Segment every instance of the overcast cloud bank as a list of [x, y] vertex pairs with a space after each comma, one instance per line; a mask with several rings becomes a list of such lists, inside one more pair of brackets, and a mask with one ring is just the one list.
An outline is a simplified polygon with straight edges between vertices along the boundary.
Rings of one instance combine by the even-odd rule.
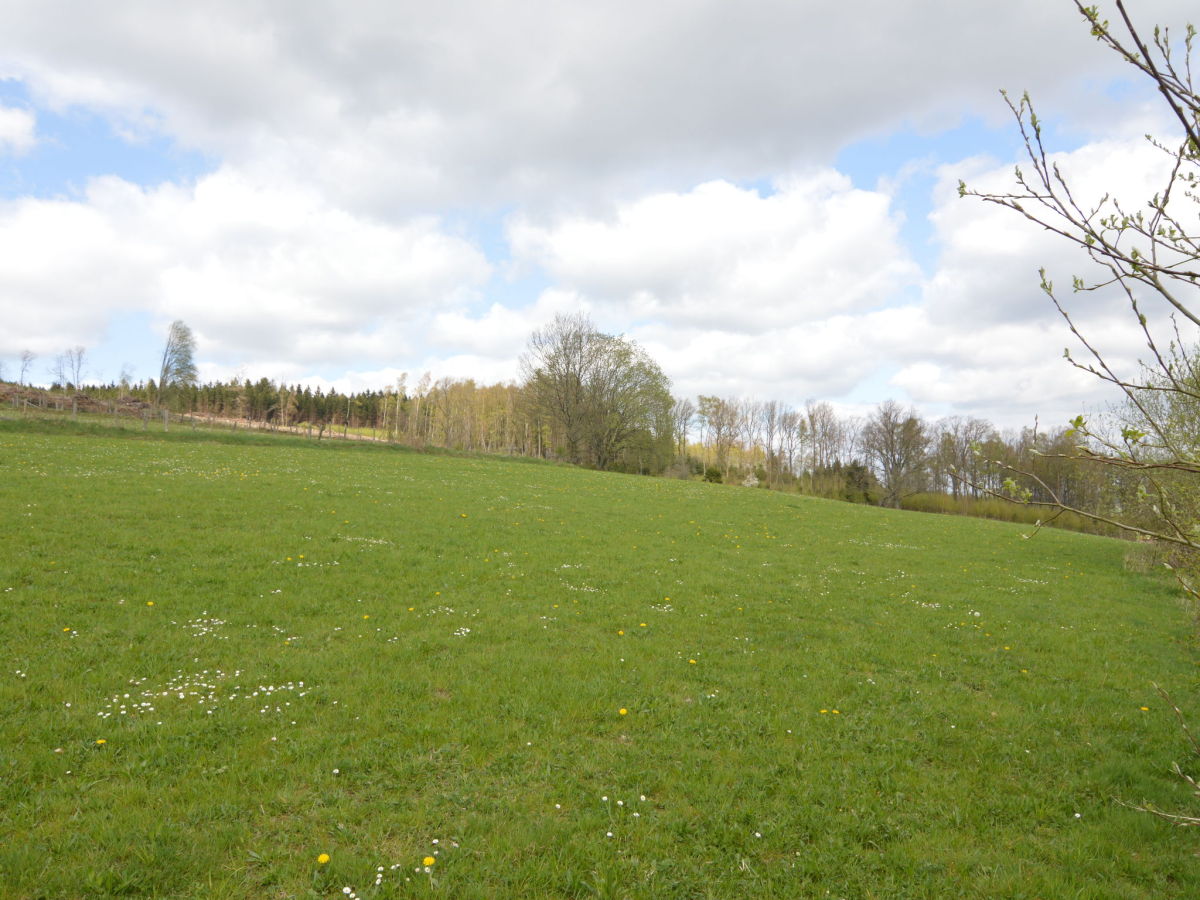
[[[1002, 6], [870, 3], [812, 12], [794, 3], [496, 4], [463, 1], [444, 4], [207, 2], [185, 9], [152, 4], [6, 3], [0, 21], [0, 169], [9, 183], [0, 194], [0, 360], [30, 349], [46, 359], [75, 343], [91, 347], [95, 377], [114, 379], [123, 361], [148, 378], [168, 322], [183, 318], [196, 332], [202, 377], [248, 376], [380, 388], [406, 370], [495, 381], [514, 377], [527, 335], [558, 311], [587, 310], [602, 327], [637, 339], [663, 366], [679, 395], [728, 394], [799, 403], [815, 397], [855, 408], [892, 396], [932, 413], [973, 413], [1005, 424], [1062, 419], [1106, 396], [1060, 358], [1069, 336], [1036, 283], [1040, 264], [1066, 284], [1084, 260], [1015, 216], [957, 196], [957, 179], [996, 189], [1011, 183], [1014, 131], [996, 89], [1032, 90], [1069, 171], [1085, 192], [1150, 196], [1160, 161], [1141, 135], [1170, 129], [1145, 91], [1092, 40], [1069, 2], [1018, 2]], [[90, 168], [58, 172], [55, 189], [25, 190], [79, 135], [70, 126], [93, 116], [107, 124], [112, 140]], [[1128, 365], [1139, 355], [1126, 313], [1111, 297], [1087, 296], [1077, 308], [1092, 334]], [[198, 176], [180, 161], [176, 177], [117, 176], [107, 154], [159, 146], [164, 166], [193, 153], [208, 162]], [[839, 171], [838, 154], [863, 142], [880, 148], [867, 171]], [[1140, 21], [1185, 22], [1183, 2], [1139, 3]]]

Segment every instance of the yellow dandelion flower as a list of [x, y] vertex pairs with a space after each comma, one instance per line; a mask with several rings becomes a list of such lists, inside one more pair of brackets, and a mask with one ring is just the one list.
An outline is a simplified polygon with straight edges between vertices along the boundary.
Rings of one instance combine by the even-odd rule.
[[103, 745], [107, 743], [106, 739], [97, 739], [95, 742], [96, 745]]
[[619, 711], [619, 715], [624, 716], [628, 714], [628, 710], [625, 708], [620, 708]]
[[1145, 706], [1141, 706], [1140, 709], [1142, 711], [1149, 711], [1149, 708]]
[[325, 865], [329, 863], [331, 858], [328, 853], [322, 853], [318, 855], [317, 860], [317, 865]]
[[689, 664], [693, 664], [693, 665], [697, 664], [697, 660], [695, 659], [689, 659]]
[[427, 856], [423, 858], [422, 864], [427, 867], [435, 864], [436, 860], [433, 856]]
[[622, 630], [618, 630], [617, 634], [620, 636], [622, 636], [624, 635], [624, 631]]

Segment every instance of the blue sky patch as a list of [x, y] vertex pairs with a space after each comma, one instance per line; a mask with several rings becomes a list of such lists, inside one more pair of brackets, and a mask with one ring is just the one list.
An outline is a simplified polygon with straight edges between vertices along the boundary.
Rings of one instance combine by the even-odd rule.
[[215, 168], [215, 162], [196, 152], [183, 149], [165, 137], [149, 137], [132, 141], [120, 135], [104, 117], [80, 107], [71, 107], [61, 113], [37, 107], [20, 81], [0, 79], [0, 105], [27, 110], [36, 117], [36, 143], [31, 150], [20, 156], [0, 159], [0, 199], [28, 196], [43, 198], [61, 197], [76, 198], [81, 196], [90, 178], [113, 175], [143, 187], [167, 182], [191, 181]]

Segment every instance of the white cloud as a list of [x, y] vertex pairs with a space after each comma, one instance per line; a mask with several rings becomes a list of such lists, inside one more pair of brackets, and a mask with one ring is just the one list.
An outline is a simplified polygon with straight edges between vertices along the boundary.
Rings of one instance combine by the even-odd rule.
[[549, 290], [540, 295], [533, 304], [517, 309], [510, 308], [494, 302], [482, 315], [472, 315], [468, 309], [456, 309], [440, 312], [433, 317], [428, 334], [430, 342], [436, 348], [479, 355], [495, 360], [506, 360], [515, 372], [515, 362], [524, 349], [531, 334], [546, 325], [557, 313], [566, 313], [587, 308], [578, 295], [560, 290]]
[[7, 153], [18, 156], [28, 152], [36, 144], [36, 118], [26, 110], [9, 107], [0, 106], [0, 154]]
[[768, 196], [721, 181], [702, 184], [686, 194], [659, 193], [620, 207], [607, 219], [572, 217], [541, 226], [519, 218], [509, 230], [516, 259], [534, 261], [561, 284], [596, 304], [619, 308], [627, 318], [685, 328], [715, 328], [758, 335], [786, 323], [809, 322], [880, 305], [920, 274], [898, 243], [898, 222], [886, 195], [854, 189], [843, 175], [826, 170], [784, 181]]
[[[0, 69], [23, 77], [39, 100], [59, 110], [76, 104], [106, 113], [132, 131], [159, 132], [246, 169], [307, 181], [351, 208], [408, 213], [443, 201], [552, 207], [643, 195], [656, 188], [678, 191], [717, 177], [742, 182], [829, 160], [845, 143], [906, 125], [930, 132], [952, 124], [967, 110], [1001, 121], [997, 87], [1029, 88], [1048, 106], [1082, 91], [1080, 71], [1104, 79], [1122, 71], [1114, 55], [1095, 45], [1070, 4], [1015, 0], [982, 14], [973, 4], [869, 2], [831, 6], [817, 15], [790, 0], [766, 0], [735, 6], [721, 0], [588, 4], [533, 0], [502, 4], [473, 0], [411, 5], [372, 0], [297, 5], [260, 0], [210, 0], [198, 5], [12, 0], [0, 7]], [[1190, 10], [1178, 0], [1157, 0], [1138, 9], [1146, 21], [1171, 20]]]
[[0, 289], [8, 315], [17, 317], [13, 338], [41, 348], [94, 341], [112, 310], [149, 310], [165, 322], [181, 317], [197, 332], [200, 353], [208, 362], [234, 364], [287, 359], [286, 371], [387, 360], [420, 345], [420, 328], [442, 305], [459, 305], [474, 296], [491, 271], [484, 257], [466, 241], [443, 232], [435, 219], [425, 218], [394, 225], [370, 221], [329, 206], [320, 196], [297, 185], [290, 190], [254, 185], [225, 168], [193, 185], [144, 189], [112, 177], [92, 182], [81, 202], [24, 199], [0, 208], [0, 238], [9, 250], [0, 260]]
[[[959, 412], [989, 410], [992, 417], [1008, 421], [1040, 412], [1056, 422], [1082, 411], [1101, 408], [1117, 399], [1116, 391], [1062, 359], [1065, 348], [1081, 363], [1095, 363], [1039, 286], [1038, 267], [1044, 267], [1057, 295], [1084, 336], [1120, 375], [1133, 378], [1149, 353], [1125, 295], [1115, 288], [1079, 293], [1072, 291], [1072, 277], [1077, 274], [1092, 283], [1108, 276], [1090, 262], [1080, 248], [1014, 212], [971, 198], [959, 199], [954, 186], [960, 176], [974, 189], [998, 194], [1014, 190], [1013, 167], [975, 159], [954, 171], [944, 170], [932, 219], [941, 253], [937, 269], [926, 284], [921, 302], [929, 325], [919, 358], [911, 359], [890, 381], [920, 403], [949, 405]], [[1070, 153], [1051, 154], [1049, 163], [1058, 166], [1081, 207], [1090, 208], [1106, 194], [1120, 201], [1128, 212], [1144, 211], [1146, 201], [1165, 186], [1169, 158], [1139, 135], [1089, 143]], [[1150, 291], [1140, 291], [1141, 306], [1164, 345], [1171, 339], [1168, 306]], [[1200, 290], [1180, 299], [1200, 307]], [[1028, 212], [1046, 215], [1033, 201], [1025, 203]], [[1022, 169], [1032, 177], [1028, 162]]]

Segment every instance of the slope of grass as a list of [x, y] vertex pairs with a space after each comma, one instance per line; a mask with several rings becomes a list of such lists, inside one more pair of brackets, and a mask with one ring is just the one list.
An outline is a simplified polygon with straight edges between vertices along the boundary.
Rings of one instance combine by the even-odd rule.
[[0, 422], [0, 649], [0, 703], [7, 714], [0, 750], [0, 881], [7, 896], [302, 897], [544, 897], [1188, 897], [1197, 895], [1196, 836], [1114, 803], [1115, 798], [1186, 808], [1189, 797], [1169, 768], [1187, 749], [1151, 682], [1167, 686], [1185, 709], [1198, 707], [1194, 642], [1168, 582], [1124, 571], [1118, 541], [1053, 531], [1028, 540], [1006, 523], [885, 511], [746, 489], [601, 474], [536, 464], [427, 455], [365, 445], [100, 433], [43, 433]]

